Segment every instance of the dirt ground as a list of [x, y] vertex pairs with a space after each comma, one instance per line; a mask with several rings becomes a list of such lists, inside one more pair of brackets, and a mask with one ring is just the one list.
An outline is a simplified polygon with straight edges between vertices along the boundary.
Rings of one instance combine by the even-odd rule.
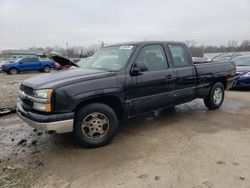
[[85, 149], [76, 144], [71, 134], [55, 135], [50, 135], [34, 130], [22, 121], [14, 114], [6, 116], [0, 118], [0, 187], [56, 187], [60, 188], [81, 187], [115, 187], [119, 188], [142, 187], [161, 187], [178, 188], [182, 187], [201, 188], [241, 188], [250, 187], [250, 91], [228, 91], [223, 105], [219, 110], [208, 111], [203, 104], [203, 100], [198, 100], [179, 106], [173, 109], [158, 112], [135, 119], [130, 120], [121, 125], [119, 133], [110, 145], [95, 149]]
[[4, 73], [0, 73], [0, 108], [10, 107], [11, 108], [15, 107], [16, 100], [18, 96], [18, 90], [21, 83], [21, 81], [39, 74], [46, 74], [44, 73], [31, 72], [31, 73], [20, 74], [16, 75], [8, 75]]

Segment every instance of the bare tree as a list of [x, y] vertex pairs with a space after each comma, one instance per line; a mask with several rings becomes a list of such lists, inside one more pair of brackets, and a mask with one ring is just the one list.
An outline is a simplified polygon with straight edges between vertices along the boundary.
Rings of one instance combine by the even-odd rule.
[[192, 40], [188, 40], [185, 42], [189, 49], [190, 48], [195, 47], [197, 43], [196, 41]]
[[242, 41], [242, 42], [239, 47], [241, 49], [239, 50], [245, 51], [249, 51], [250, 49], [250, 40], [246, 40]]
[[235, 51], [236, 47], [237, 49], [238, 43], [238, 42], [234, 40], [230, 40], [229, 42], [228, 40], [227, 47], [228, 51]]
[[[203, 57], [203, 54], [206, 53], [231, 52], [236, 51], [240, 52], [241, 51], [250, 51], [250, 40], [243, 40], [239, 46], [237, 41], [233, 40], [228, 41], [225, 45], [217, 46], [211, 46], [197, 45], [197, 42], [193, 40], [187, 40], [186, 43], [190, 51], [192, 56], [197, 57]], [[105, 45], [104, 41], [99, 40], [98, 42], [91, 45], [87, 47], [83, 46], [73, 46], [68, 49], [70, 58], [82, 58], [91, 56], [100, 48], [104, 47]], [[55, 46], [53, 47], [44, 47], [46, 48], [38, 47], [30, 47], [29, 50], [50, 51], [54, 51], [66, 57], [67, 55], [67, 50], [64, 48], [59, 46]], [[3, 57], [3, 52], [2, 55]]]

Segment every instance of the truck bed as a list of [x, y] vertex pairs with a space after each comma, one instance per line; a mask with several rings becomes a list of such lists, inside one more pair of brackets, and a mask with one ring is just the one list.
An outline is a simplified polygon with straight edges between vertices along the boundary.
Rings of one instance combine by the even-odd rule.
[[[235, 75], [235, 66], [233, 62], [209, 62], [207, 63], [202, 63], [194, 64], [194, 66], [196, 70], [198, 80], [197, 85], [197, 94], [199, 97], [203, 97], [207, 95], [208, 94], [212, 84], [213, 84], [214, 80], [215, 79], [220, 78], [223, 84], [224, 82], [225, 89], [229, 89], [234, 85]], [[227, 77], [224, 75], [228, 75]]]

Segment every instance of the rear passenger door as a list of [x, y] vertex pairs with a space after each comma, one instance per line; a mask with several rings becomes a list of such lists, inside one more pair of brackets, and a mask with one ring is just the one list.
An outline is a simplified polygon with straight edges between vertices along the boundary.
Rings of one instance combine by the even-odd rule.
[[179, 44], [170, 44], [168, 46], [170, 50], [172, 58], [173, 65], [177, 73], [177, 77], [174, 88], [175, 92], [174, 97], [175, 104], [179, 104], [193, 100], [195, 98], [196, 90], [196, 82], [197, 84], [196, 72], [195, 68], [193, 65], [192, 60], [189, 54], [189, 52], [185, 45]]

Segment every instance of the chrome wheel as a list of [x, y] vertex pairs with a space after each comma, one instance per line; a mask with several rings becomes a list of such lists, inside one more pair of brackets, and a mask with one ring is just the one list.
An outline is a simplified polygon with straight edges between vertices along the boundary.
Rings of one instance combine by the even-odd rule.
[[91, 139], [99, 139], [106, 135], [109, 129], [109, 121], [107, 117], [103, 114], [98, 112], [93, 112], [85, 117], [82, 123], [81, 130], [82, 128], [82, 133], [87, 137]]
[[216, 88], [214, 92], [214, 97], [213, 95], [214, 102], [217, 106], [218, 105], [221, 103], [223, 97], [223, 93], [221, 88]]
[[11, 75], [14, 75], [18, 73], [17, 69], [13, 68], [15, 69], [12, 69], [9, 71]]

